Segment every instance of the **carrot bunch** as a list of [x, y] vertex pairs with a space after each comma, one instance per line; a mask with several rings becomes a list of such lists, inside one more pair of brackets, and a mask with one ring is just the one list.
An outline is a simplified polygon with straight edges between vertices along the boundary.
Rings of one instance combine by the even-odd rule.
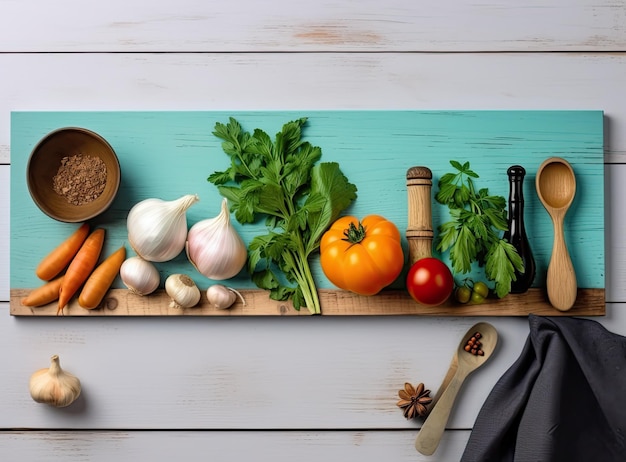
[[75, 294], [83, 287], [79, 297], [79, 305], [86, 309], [93, 309], [99, 305], [115, 279], [126, 256], [125, 247], [121, 247], [98, 265], [99, 258], [104, 244], [105, 230], [101, 228], [96, 229], [90, 232], [89, 225], [85, 222], [70, 236], [49, 254], [42, 259], [36, 270], [37, 276], [47, 282], [33, 291], [21, 301], [24, 306], [41, 306], [58, 300], [57, 314], [62, 313], [64, 308]]

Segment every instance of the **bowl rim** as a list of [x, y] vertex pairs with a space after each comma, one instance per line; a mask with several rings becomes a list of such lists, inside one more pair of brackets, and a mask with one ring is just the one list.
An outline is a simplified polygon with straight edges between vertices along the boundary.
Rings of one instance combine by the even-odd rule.
[[[104, 137], [93, 130], [78, 126], [71, 125], [58, 128], [49, 132], [40, 139], [33, 147], [30, 153], [26, 166], [26, 183], [29, 194], [34, 203], [44, 214], [57, 221], [67, 223], [80, 223], [94, 218], [107, 211], [115, 199], [121, 183], [121, 176], [122, 174], [119, 159], [116, 152], [112, 146]], [[111, 153], [118, 172], [115, 183], [115, 192], [107, 202], [99, 209], [89, 214], [77, 219], [73, 219], [63, 218], [55, 214], [48, 209], [45, 204], [35, 198], [33, 190], [31, 186], [30, 177], [31, 164], [36, 153], [41, 146], [54, 136], [62, 132], [67, 132], [70, 131], [79, 132], [94, 138], [105, 146]]]

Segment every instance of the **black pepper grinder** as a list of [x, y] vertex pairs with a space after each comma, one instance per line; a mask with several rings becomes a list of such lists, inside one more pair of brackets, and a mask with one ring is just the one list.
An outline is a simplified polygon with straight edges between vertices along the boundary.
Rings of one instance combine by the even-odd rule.
[[516, 248], [523, 261], [524, 267], [524, 273], [516, 272], [516, 280], [511, 282], [511, 293], [525, 293], [531, 286], [535, 276], [535, 263], [525, 229], [524, 220], [524, 211], [523, 182], [526, 172], [522, 166], [515, 165], [508, 168], [507, 172], [509, 179], [510, 189], [508, 205], [508, 230], [504, 233], [503, 237]]

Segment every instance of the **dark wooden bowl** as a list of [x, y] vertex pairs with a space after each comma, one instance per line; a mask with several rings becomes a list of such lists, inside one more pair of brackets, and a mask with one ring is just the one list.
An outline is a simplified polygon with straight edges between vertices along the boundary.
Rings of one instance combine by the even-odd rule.
[[[41, 210], [50, 217], [59, 221], [73, 223], [86, 221], [99, 215], [109, 208], [119, 190], [121, 176], [119, 161], [116, 154], [110, 144], [99, 135], [87, 129], [75, 127], [69, 127], [56, 130], [45, 136], [35, 147], [30, 156], [27, 167], [27, 184], [32, 199]], [[88, 198], [81, 200], [80, 195], [73, 203], [64, 195], [56, 191], [54, 187], [54, 179], [58, 173], [64, 158], [70, 158], [74, 156], [100, 158], [106, 167], [106, 182], [103, 189], [95, 199]]]

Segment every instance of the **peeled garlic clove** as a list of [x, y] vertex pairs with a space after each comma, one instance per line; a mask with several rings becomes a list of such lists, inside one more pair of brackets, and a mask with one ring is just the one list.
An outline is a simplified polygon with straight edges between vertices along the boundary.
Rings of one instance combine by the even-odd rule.
[[128, 238], [131, 246], [137, 254], [146, 260], [154, 262], [162, 262], [171, 260], [181, 253], [185, 246], [187, 235], [186, 210], [199, 200], [198, 195], [186, 195], [176, 200], [166, 201], [156, 198], [146, 199], [134, 205], [129, 212], [127, 219]]
[[244, 297], [239, 292], [232, 288], [218, 284], [210, 286], [207, 290], [207, 297], [210, 304], [217, 309], [226, 309], [231, 307], [235, 302], [238, 295], [245, 307], [246, 304]]
[[64, 371], [60, 366], [59, 356], [54, 354], [51, 358], [51, 366], [48, 368], [41, 369], [32, 374], [30, 379], [29, 386], [31, 396], [36, 402], [48, 404], [57, 407], [64, 407], [68, 406], [78, 398], [81, 392], [81, 385], [79, 380], [76, 376]]
[[150, 262], [138, 256], [128, 258], [124, 261], [120, 269], [120, 277], [127, 288], [134, 294], [142, 296], [153, 293], [158, 287], [160, 283], [160, 275], [156, 267]]
[[227, 199], [223, 199], [220, 214], [214, 218], [202, 220], [193, 225], [188, 232], [186, 248], [188, 259], [201, 274], [213, 280], [223, 280], [231, 278], [238, 274], [246, 264], [247, 258], [247, 248], [242, 239], [230, 222], [230, 214]]
[[201, 296], [200, 291], [194, 281], [189, 276], [182, 274], [172, 274], [166, 279], [165, 286], [166, 293], [170, 296], [171, 300], [170, 305], [171, 308], [190, 308], [195, 306], [199, 303]]

